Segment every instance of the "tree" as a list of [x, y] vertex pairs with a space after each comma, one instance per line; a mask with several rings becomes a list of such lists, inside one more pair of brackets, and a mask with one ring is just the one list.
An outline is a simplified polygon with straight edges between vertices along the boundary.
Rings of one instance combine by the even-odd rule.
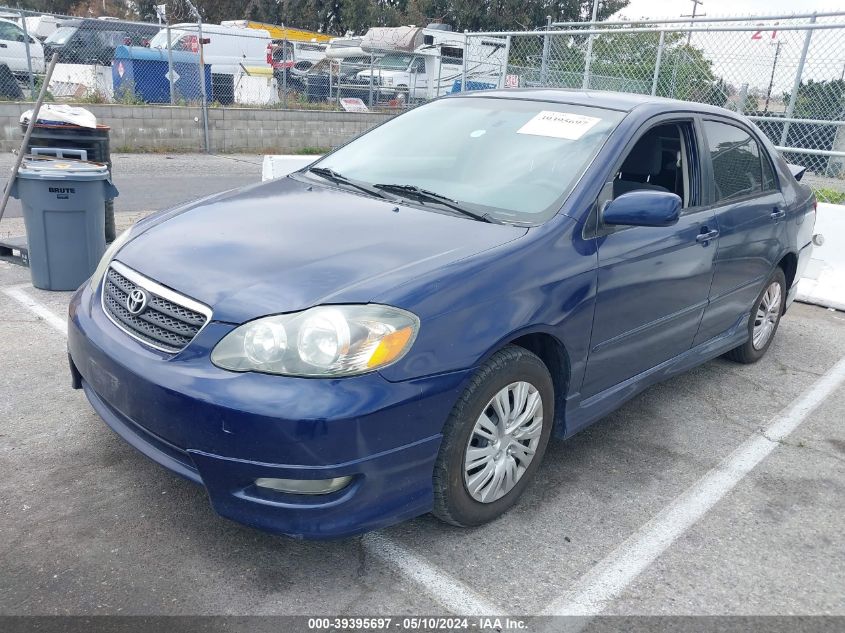
[[[245, 0], [192, 0], [206, 22], [217, 23], [226, 20], [246, 19], [309, 29], [340, 36], [349, 31], [362, 34], [371, 26], [425, 25], [431, 22], [444, 22], [452, 25], [455, 30], [525, 30], [545, 27], [547, 14], [555, 21], [582, 21], [590, 18], [593, 0]], [[195, 19], [186, 0], [104, 0], [73, 0], [21, 0], [22, 8], [46, 11], [57, 11], [77, 15], [128, 17], [150, 21], [156, 21], [154, 6], [165, 2], [170, 23]], [[598, 18], [603, 20], [628, 4], [628, 0], [605, 0], [599, 4]]]
[[[665, 33], [658, 77], [656, 95], [723, 106], [727, 99], [730, 90], [726, 83], [715, 75], [712, 68], [712, 63], [699, 48], [685, 43], [683, 33]], [[594, 42], [591, 72], [594, 76], [626, 79], [630, 86], [615, 88], [641, 92], [650, 92], [652, 85], [660, 45], [658, 33], [626, 33], [624, 28], [617, 33], [598, 36]], [[614, 86], [604, 86], [591, 82], [591, 86], [614, 90]]]
[[[802, 82], [799, 87], [793, 116], [797, 118], [832, 120], [840, 120], [845, 109], [845, 82], [841, 79], [817, 81], [810, 79], [806, 82]], [[787, 92], [784, 96], [784, 102], [789, 103], [791, 94]]]
[[21, 9], [39, 12], [50, 12], [62, 14], [71, 14], [74, 8], [79, 2], [79, 0], [23, 0], [13, 4]]
[[[720, 106], [725, 106], [729, 91], [727, 84], [713, 72], [712, 63], [704, 54], [702, 50], [690, 45], [683, 44], [678, 45], [676, 39], [676, 45], [665, 48], [658, 80], [658, 95]], [[667, 33], [666, 40], [683, 38], [683, 34], [677, 33], [671, 39]]]
[[[442, 21], [450, 24], [458, 31], [529, 30], [546, 27], [546, 16], [551, 16], [553, 21], [582, 21], [590, 19], [592, 8], [592, 0], [490, 0], [483, 2], [476, 0], [411, 0], [406, 11], [406, 16], [417, 18], [413, 23], [420, 25], [433, 21]], [[598, 19], [604, 19], [628, 5], [628, 0], [606, 0], [599, 5]]]
[[[555, 21], [564, 21], [589, 19], [593, 0], [339, 0], [252, 0], [248, 5], [248, 15], [254, 19], [320, 30], [327, 33], [342, 34], [348, 31], [363, 33], [371, 26], [394, 26], [412, 24], [422, 27], [432, 22], [443, 22], [452, 25], [455, 30], [522, 30], [545, 27], [547, 14]], [[603, 20], [628, 4], [628, 0], [607, 0], [600, 4], [598, 18]], [[210, 18], [235, 7], [210, 9], [209, 5], [231, 4], [231, 0], [203, 0], [206, 14]]]
[[[659, 33], [632, 32], [626, 27], [611, 32], [593, 36], [589, 76], [589, 87], [594, 89], [646, 93], [651, 91], [660, 43]], [[558, 87], [581, 88], [586, 74], [586, 64], [589, 35], [550, 36], [546, 78], [540, 77], [545, 36], [541, 35], [512, 37], [508, 72], [522, 75], [524, 83], [533, 83]], [[712, 64], [700, 49], [685, 44], [684, 34], [666, 32], [656, 90], [657, 95], [724, 106], [730, 91], [730, 87], [713, 73]]]
[[140, 0], [137, 2], [136, 15], [139, 20], [147, 22], [157, 22], [158, 20], [155, 5], [160, 4], [164, 4], [164, 2], [158, 2], [155, 0]]

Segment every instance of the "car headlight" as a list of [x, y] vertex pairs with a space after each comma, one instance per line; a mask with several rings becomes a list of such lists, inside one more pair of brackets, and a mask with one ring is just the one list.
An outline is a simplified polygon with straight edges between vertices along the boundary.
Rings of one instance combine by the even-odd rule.
[[385, 305], [354, 305], [320, 306], [296, 313], [259, 318], [238, 327], [223, 338], [212, 351], [211, 359], [214, 364], [224, 369], [243, 372], [251, 371], [283, 375], [308, 377], [349, 376], [365, 373], [386, 367], [402, 358], [411, 347], [419, 329], [419, 318], [406, 311]]
[[127, 242], [130, 236], [131, 228], [121, 233], [110, 245], [104, 253], [89, 281], [89, 285], [92, 291], [96, 290], [97, 286], [100, 284], [108, 266], [121, 247]]

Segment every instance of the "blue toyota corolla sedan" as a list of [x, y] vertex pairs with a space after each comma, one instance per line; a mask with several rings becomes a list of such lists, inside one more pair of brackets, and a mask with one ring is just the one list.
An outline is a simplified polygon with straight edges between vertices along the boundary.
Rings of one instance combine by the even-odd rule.
[[298, 172], [281, 179], [209, 197], [144, 219], [114, 241], [91, 279], [71, 299], [68, 341], [72, 380], [110, 427], [147, 457], [206, 488], [215, 510], [225, 517], [269, 531], [307, 538], [342, 537], [430, 513], [458, 526], [475, 526], [494, 519], [516, 503], [537, 470], [551, 435], [569, 437], [652, 384], [723, 354], [740, 363], [754, 363], [769, 349], [811, 250], [816, 200], [762, 134], [744, 118], [717, 107], [624, 94], [543, 90], [484, 91], [439, 99], [388, 121]]

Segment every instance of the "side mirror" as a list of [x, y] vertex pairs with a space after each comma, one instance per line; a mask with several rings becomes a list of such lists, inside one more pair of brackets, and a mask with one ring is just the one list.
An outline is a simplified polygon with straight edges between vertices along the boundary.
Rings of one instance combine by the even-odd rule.
[[679, 196], [669, 192], [650, 190], [635, 190], [623, 194], [606, 204], [601, 215], [603, 224], [660, 227], [668, 227], [677, 223], [680, 215], [682, 202]]

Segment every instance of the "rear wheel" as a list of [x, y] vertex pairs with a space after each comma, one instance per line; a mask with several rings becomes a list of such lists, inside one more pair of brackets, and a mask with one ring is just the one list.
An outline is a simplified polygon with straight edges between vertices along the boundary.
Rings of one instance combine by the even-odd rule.
[[754, 363], [764, 356], [775, 336], [784, 307], [786, 295], [786, 280], [782, 269], [777, 267], [767, 282], [763, 290], [752, 308], [748, 323], [749, 337], [746, 343], [728, 352], [725, 356], [734, 361], [747, 364]]
[[458, 526], [480, 525], [501, 515], [515, 504], [539, 465], [550, 437], [554, 413], [554, 392], [551, 377], [543, 362], [534, 354], [520, 347], [510, 346], [498, 352], [482, 365], [453, 410], [444, 428], [443, 439], [434, 472], [434, 513], [438, 518]]

